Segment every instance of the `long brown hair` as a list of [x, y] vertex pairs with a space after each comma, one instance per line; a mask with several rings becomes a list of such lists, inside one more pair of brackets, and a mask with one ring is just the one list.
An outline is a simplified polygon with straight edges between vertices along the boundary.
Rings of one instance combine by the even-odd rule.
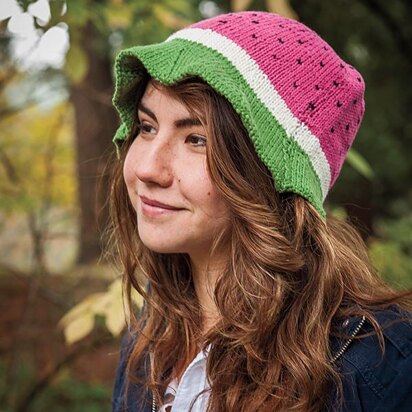
[[[230, 229], [215, 240], [211, 254], [229, 239], [229, 259], [216, 284], [214, 296], [220, 319], [205, 336], [201, 335], [202, 317], [193, 284], [189, 257], [183, 254], [160, 254], [150, 250], [139, 240], [135, 212], [129, 200], [122, 174], [123, 161], [134, 136], [129, 138], [120, 149], [120, 161], [115, 167], [111, 195], [111, 209], [118, 256], [124, 271], [124, 284], [128, 306], [132, 305], [131, 293], [134, 288], [145, 298], [145, 309], [137, 317], [132, 314], [132, 329], [137, 335], [127, 368], [130, 383], [138, 381], [137, 372], [150, 355], [150, 374], [144, 383], [160, 405], [167, 385], [173, 377], [179, 376], [198, 350], [195, 341], [202, 348], [211, 344], [207, 362], [207, 372], [211, 387], [208, 411], [315, 411], [328, 409], [328, 400], [341, 394], [341, 380], [336, 366], [331, 360], [330, 336], [338, 333], [336, 325], [349, 316], [365, 316], [372, 325], [383, 345], [382, 332], [372, 312], [395, 303], [411, 309], [411, 292], [395, 292], [376, 275], [369, 261], [365, 245], [357, 231], [346, 222], [330, 217], [325, 221], [308, 201], [292, 193], [278, 193], [272, 176], [256, 154], [247, 132], [231, 105], [208, 85], [198, 78], [189, 78], [167, 88], [155, 82], [155, 86], [170, 93], [202, 121], [208, 132], [207, 162], [211, 178], [227, 203], [231, 213]], [[149, 80], [147, 75], [136, 95], [140, 99]]]

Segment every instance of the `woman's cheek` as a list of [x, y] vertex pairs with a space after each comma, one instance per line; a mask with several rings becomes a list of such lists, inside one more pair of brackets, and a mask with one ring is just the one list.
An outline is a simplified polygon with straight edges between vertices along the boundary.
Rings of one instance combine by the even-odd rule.
[[124, 163], [123, 170], [123, 177], [127, 187], [129, 188], [129, 187], [132, 183], [134, 174], [130, 157], [127, 154], [127, 156]]

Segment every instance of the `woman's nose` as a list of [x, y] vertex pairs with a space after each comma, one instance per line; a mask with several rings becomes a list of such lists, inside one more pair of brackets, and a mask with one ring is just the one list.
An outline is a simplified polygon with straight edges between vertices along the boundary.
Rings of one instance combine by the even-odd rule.
[[140, 145], [138, 143], [136, 149], [138, 152], [136, 154], [135, 173], [139, 180], [149, 184], [151, 183], [166, 187], [171, 185], [173, 181], [172, 162], [173, 164], [173, 151], [169, 142], [158, 135], [156, 138], [151, 141], [142, 141]]

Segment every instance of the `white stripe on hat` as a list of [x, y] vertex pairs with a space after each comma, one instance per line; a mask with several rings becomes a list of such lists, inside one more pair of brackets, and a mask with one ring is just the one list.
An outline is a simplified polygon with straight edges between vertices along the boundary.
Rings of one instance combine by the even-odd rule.
[[285, 102], [273, 86], [266, 74], [260, 68], [256, 62], [247, 53], [243, 48], [228, 38], [220, 34], [209, 29], [191, 28], [187, 28], [179, 31], [170, 36], [166, 41], [170, 41], [174, 39], [181, 39], [195, 42], [210, 48], [220, 53], [228, 59], [239, 72], [261, 102], [277, 120], [284, 129], [288, 137], [294, 139], [301, 148], [308, 156], [319, 179], [324, 200], [328, 192], [331, 179], [331, 173], [329, 163], [317, 137], [311, 133], [309, 129], [305, 124], [295, 117]]

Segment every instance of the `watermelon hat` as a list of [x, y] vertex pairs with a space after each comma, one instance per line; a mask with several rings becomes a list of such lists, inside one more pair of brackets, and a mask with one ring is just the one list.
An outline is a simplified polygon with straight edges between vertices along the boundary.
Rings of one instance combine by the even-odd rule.
[[338, 176], [345, 158], [358, 130], [364, 111], [364, 82], [360, 74], [353, 67], [342, 60], [331, 47], [316, 33], [301, 23], [275, 14], [263, 12], [239, 12], [220, 15], [194, 24], [173, 34], [162, 43], [129, 48], [120, 52], [115, 61], [115, 90], [113, 102], [120, 115], [121, 124], [113, 140], [118, 145], [129, 136], [136, 111], [136, 89], [145, 71], [162, 84], [171, 85], [189, 76], [197, 76], [201, 78], [228, 100], [239, 115], [250, 136], [259, 157], [272, 173], [276, 188], [280, 192], [294, 192], [309, 200], [322, 216], [326, 216], [323, 204], [325, 197]]

